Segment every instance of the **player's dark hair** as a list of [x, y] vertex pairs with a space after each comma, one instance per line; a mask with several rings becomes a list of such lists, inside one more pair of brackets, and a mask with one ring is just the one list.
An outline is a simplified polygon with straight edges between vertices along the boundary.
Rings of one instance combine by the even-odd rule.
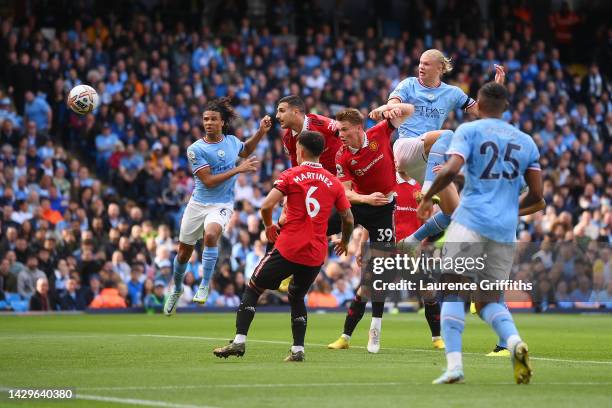
[[359, 125], [357, 124], [363, 125], [364, 121], [364, 117], [358, 109], [352, 108], [346, 108], [336, 113], [336, 121], [346, 121], [354, 125]]
[[237, 117], [237, 115], [231, 104], [231, 99], [226, 97], [209, 101], [206, 105], [204, 111], [211, 111], [218, 112], [224, 122], [223, 133], [227, 133], [229, 129], [231, 121]]
[[297, 142], [302, 146], [314, 157], [319, 157], [322, 153], [325, 147], [325, 142], [323, 137], [320, 132], [314, 131], [302, 131], [297, 138]]
[[507, 91], [504, 85], [493, 82], [488, 82], [479, 89], [478, 96], [478, 105], [480, 110], [487, 114], [497, 116], [502, 114], [507, 109]]
[[278, 103], [286, 103], [290, 106], [298, 109], [301, 113], [305, 113], [305, 105], [303, 101], [299, 96], [295, 95], [289, 95], [280, 99]]

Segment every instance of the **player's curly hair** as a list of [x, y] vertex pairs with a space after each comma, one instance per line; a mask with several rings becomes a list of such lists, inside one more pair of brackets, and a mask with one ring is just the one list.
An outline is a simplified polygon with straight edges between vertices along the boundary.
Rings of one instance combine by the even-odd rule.
[[452, 61], [451, 58], [445, 57], [443, 53], [440, 51], [436, 49], [430, 49], [423, 52], [423, 55], [428, 54], [426, 55], [431, 55], [433, 57], [442, 64], [443, 68], [442, 73], [444, 75], [450, 73], [453, 69]]
[[224, 122], [223, 133], [227, 133], [230, 128], [231, 122], [238, 116], [231, 104], [231, 99], [227, 97], [223, 97], [207, 102], [204, 111], [211, 111], [218, 112]]

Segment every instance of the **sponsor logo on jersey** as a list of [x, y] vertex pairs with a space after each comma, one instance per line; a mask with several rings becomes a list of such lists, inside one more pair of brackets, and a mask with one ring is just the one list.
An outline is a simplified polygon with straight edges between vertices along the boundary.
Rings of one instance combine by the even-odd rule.
[[438, 108], [430, 106], [416, 105], [415, 106], [415, 114], [418, 115], [430, 118], [438, 118], [441, 116], [445, 116], [446, 114], [446, 110], [442, 108]]
[[355, 169], [353, 173], [357, 176], [362, 176], [367, 172], [378, 162], [383, 159], [384, 155], [385, 154], [381, 154], [378, 156], [371, 162], [363, 168], [361, 169]]

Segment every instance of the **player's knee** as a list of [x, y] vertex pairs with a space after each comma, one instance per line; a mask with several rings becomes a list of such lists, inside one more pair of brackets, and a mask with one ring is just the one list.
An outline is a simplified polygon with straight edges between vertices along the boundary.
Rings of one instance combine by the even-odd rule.
[[177, 253], [177, 258], [179, 263], [184, 264], [188, 262], [190, 258], [193, 251], [192, 247], [181, 244], [179, 244], [179, 247]]
[[204, 240], [205, 246], [212, 247], [217, 245], [217, 243], [219, 236], [217, 233], [213, 232], [206, 232], [204, 235]]

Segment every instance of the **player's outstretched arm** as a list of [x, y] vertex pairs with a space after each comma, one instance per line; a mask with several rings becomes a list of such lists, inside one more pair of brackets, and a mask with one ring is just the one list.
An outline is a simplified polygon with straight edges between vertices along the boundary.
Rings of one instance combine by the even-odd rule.
[[245, 158], [249, 156], [253, 152], [260, 141], [265, 134], [271, 129], [272, 125], [272, 121], [271, 116], [267, 115], [262, 118], [260, 122], [260, 126], [256, 133], [244, 143], [244, 147], [238, 156]]
[[210, 168], [208, 166], [197, 171], [196, 175], [207, 188], [213, 188], [223, 182], [240, 173], [256, 171], [259, 164], [257, 158], [253, 156], [244, 160], [237, 166], [225, 172], [213, 175]]
[[[505, 71], [502, 65], [500, 65], [494, 64], [495, 72], [495, 82], [504, 85], [505, 81]], [[466, 110], [467, 112], [476, 116], [479, 116], [478, 102], [476, 102]]]
[[545, 202], [543, 198], [543, 191], [541, 175], [541, 171], [538, 169], [529, 168], [525, 173], [525, 179], [526, 183], [529, 188], [528, 192], [520, 199], [519, 206], [519, 215], [527, 215], [539, 211], [545, 207]]
[[266, 236], [270, 242], [274, 243], [278, 237], [278, 226], [273, 223], [272, 215], [273, 211], [277, 204], [281, 202], [284, 198], [283, 194], [279, 189], [273, 188], [268, 194], [264, 200], [261, 207], [260, 212], [265, 228]]
[[366, 204], [374, 206], [379, 206], [388, 204], [389, 200], [383, 193], [377, 192], [367, 195], [363, 195], [356, 192], [352, 189], [352, 181], [344, 181], [342, 183], [344, 187], [346, 196], [348, 200], [351, 204]]
[[352, 234], [354, 227], [354, 218], [350, 208], [340, 212], [339, 213], [342, 223], [342, 232], [341, 239], [334, 242], [334, 252], [339, 256], [348, 253], [348, 247]]
[[423, 198], [417, 210], [417, 214], [421, 219], [426, 220], [431, 217], [433, 209], [432, 197], [444, 189], [452, 182], [459, 172], [464, 163], [463, 157], [452, 153], [449, 159], [438, 173], [435, 178], [430, 188]]
[[390, 120], [393, 126], [397, 128], [407, 119], [413, 114], [415, 109], [414, 105], [406, 103], [388, 103], [377, 108], [370, 112], [369, 117], [374, 120], [379, 121], [385, 119]]

